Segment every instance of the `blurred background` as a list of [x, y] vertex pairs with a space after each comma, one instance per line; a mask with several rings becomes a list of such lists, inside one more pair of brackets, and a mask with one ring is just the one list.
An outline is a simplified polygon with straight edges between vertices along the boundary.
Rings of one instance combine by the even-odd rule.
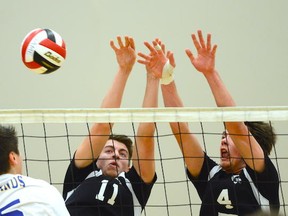
[[[218, 0], [204, 0], [200, 1], [188, 0], [175, 1], [131, 0], [118, 1], [112, 0], [87, 0], [83, 1], [53, 0], [49, 1], [37, 0], [29, 0], [23, 1], [11, 0], [1, 2], [0, 13], [1, 36], [0, 45], [2, 52], [0, 57], [1, 69], [0, 91], [1, 105], [2, 109], [11, 108], [91, 108], [98, 107], [111, 82], [118, 67], [113, 50], [110, 48], [109, 41], [115, 39], [117, 35], [123, 36], [128, 35], [134, 37], [137, 51], [148, 52], [143, 41], [151, 41], [158, 37], [165, 43], [167, 48], [174, 52], [177, 66], [175, 73], [180, 93], [186, 106], [214, 106], [210, 91], [202, 75], [195, 71], [184, 51], [185, 48], [195, 49], [190, 36], [200, 28], [204, 34], [212, 33], [212, 43], [218, 45], [216, 60], [216, 65], [223, 79], [239, 106], [276, 106], [287, 105], [288, 93], [287, 79], [288, 35], [287, 15], [288, 2], [284, 0], [272, 1], [268, 0], [240, 1]], [[52, 29], [59, 33], [65, 41], [67, 46], [67, 59], [62, 68], [52, 74], [46, 75], [38, 75], [26, 69], [20, 58], [20, 45], [26, 34], [32, 30], [39, 27]], [[145, 68], [137, 62], [127, 85], [122, 107], [141, 107], [145, 84]]]
[[[100, 106], [103, 97], [110, 86], [113, 77], [118, 68], [114, 52], [109, 45], [109, 40], [115, 40], [117, 35], [123, 36], [128, 35], [134, 38], [137, 52], [148, 52], [142, 42], [160, 38], [166, 45], [167, 49], [172, 50], [176, 59], [175, 80], [186, 107], [214, 107], [215, 103], [203, 76], [195, 70], [184, 52], [185, 48], [190, 48], [195, 51], [190, 35], [200, 29], [206, 34], [212, 33], [212, 43], [218, 45], [216, 56], [216, 66], [225, 83], [239, 106], [287, 106], [288, 96], [288, 70], [288, 23], [288, 0], [268, 0], [241, 1], [219, 0], [183, 0], [179, 1], [171, 0], [139, 0], [135, 1], [97, 0], [74, 1], [62, 0], [29, 0], [21, 1], [17, 0], [1, 1], [0, 9], [0, 21], [1, 33], [0, 48], [2, 52], [0, 56], [1, 72], [0, 87], [1, 109], [84, 108], [96, 108]], [[20, 52], [21, 43], [27, 33], [36, 28], [51, 28], [60, 34], [66, 42], [67, 58], [62, 67], [54, 73], [46, 75], [39, 75], [28, 70], [21, 61]], [[70, 152], [68, 151], [66, 138], [60, 138], [56, 141], [22, 139], [23, 143], [29, 143], [29, 157], [42, 157], [40, 152], [47, 156], [46, 143], [53, 158], [69, 158], [83, 137], [77, 136], [71, 140]], [[146, 78], [144, 66], [136, 63], [128, 82], [123, 100], [122, 107], [135, 108], [141, 107], [145, 86]], [[199, 199], [191, 183], [183, 181], [184, 187], [173, 184], [169, 197], [172, 208], [169, 215], [189, 215], [189, 204], [182, 208], [177, 208], [179, 202], [188, 203], [190, 198], [195, 204], [194, 213], [198, 216]], [[178, 161], [183, 166], [182, 158], [172, 161], [168, 160], [166, 166], [156, 165], [160, 175], [159, 182], [163, 181], [162, 170], [166, 170], [166, 181], [180, 181], [185, 179], [184, 172], [175, 175], [175, 169], [179, 169]], [[28, 125], [24, 132], [32, 136], [47, 133], [57, 136], [66, 133], [64, 126], [54, 125], [45, 128], [40, 124], [36, 128]], [[180, 155], [172, 136], [159, 139], [166, 145], [162, 150], [165, 157], [176, 158]], [[44, 178], [51, 182], [51, 176], [47, 176], [47, 170], [42, 168], [40, 162], [30, 163], [30, 176]], [[167, 196], [162, 184], [156, 185], [150, 200], [152, 206], [160, 200], [165, 200]], [[61, 182], [68, 162], [61, 164], [49, 164], [56, 177], [52, 182]], [[278, 139], [279, 151], [287, 158], [287, 138]], [[71, 125], [72, 134], [87, 134], [85, 125]], [[221, 137], [211, 135], [211, 142], [216, 144], [211, 150], [214, 155], [218, 155], [218, 145]], [[120, 131], [133, 135], [131, 125], [115, 127]], [[279, 133], [287, 133], [287, 123], [276, 125]], [[167, 208], [164, 204], [163, 211], [152, 207], [150, 212], [167, 214]], [[166, 123], [159, 131], [164, 134], [170, 133]], [[216, 128], [217, 133], [222, 132], [221, 126], [210, 125], [206, 128]], [[199, 125], [192, 127], [196, 131], [200, 131]], [[179, 194], [184, 199], [179, 199], [174, 193]], [[20, 136], [24, 133], [19, 125]], [[158, 105], [163, 106], [162, 99]], [[62, 187], [56, 184], [61, 192]], [[282, 164], [287, 164], [287, 159]]]

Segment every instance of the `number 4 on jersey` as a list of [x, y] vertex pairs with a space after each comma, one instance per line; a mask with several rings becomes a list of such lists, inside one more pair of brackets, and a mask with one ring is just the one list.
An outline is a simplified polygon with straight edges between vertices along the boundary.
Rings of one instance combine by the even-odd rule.
[[228, 189], [223, 189], [219, 195], [217, 199], [217, 202], [222, 205], [226, 205], [224, 206], [228, 209], [232, 209], [234, 207], [230, 204], [232, 204], [231, 200], [229, 198]]

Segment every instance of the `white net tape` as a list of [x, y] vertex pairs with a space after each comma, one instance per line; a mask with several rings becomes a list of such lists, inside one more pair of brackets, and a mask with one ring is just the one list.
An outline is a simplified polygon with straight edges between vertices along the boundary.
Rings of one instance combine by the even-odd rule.
[[94, 122], [155, 122], [209, 122], [232, 121], [288, 121], [288, 107], [284, 106], [276, 107], [242, 107], [204, 108], [137, 108], [84, 109], [26, 109], [4, 110], [0, 110], [0, 123], [69, 123]]

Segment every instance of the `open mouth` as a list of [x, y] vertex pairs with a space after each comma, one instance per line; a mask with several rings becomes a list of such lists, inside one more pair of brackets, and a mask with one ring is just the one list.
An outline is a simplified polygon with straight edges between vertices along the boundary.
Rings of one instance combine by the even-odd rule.
[[227, 150], [225, 149], [221, 149], [221, 157], [222, 161], [224, 159], [229, 159], [229, 154]]
[[118, 166], [118, 164], [114, 161], [115, 162], [111, 162], [109, 165], [114, 167], [117, 168]]

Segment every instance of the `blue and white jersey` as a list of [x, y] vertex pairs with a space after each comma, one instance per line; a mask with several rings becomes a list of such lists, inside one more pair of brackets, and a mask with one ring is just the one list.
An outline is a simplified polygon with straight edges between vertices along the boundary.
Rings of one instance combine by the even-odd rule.
[[45, 181], [28, 177], [27, 176], [10, 174], [4, 174], [0, 176], [0, 216], [41, 216], [68, 216], [69, 214], [66, 208], [65, 203], [60, 193], [56, 188]]

